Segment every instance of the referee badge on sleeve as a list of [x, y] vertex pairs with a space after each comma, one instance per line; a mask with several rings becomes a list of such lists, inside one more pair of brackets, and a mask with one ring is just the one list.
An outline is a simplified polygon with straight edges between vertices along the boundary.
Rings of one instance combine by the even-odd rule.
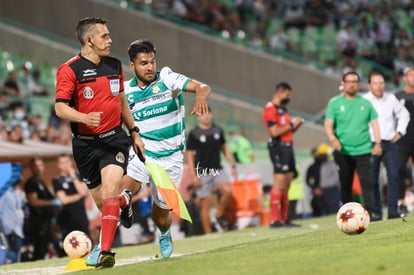
[[118, 79], [111, 79], [110, 82], [110, 88], [113, 95], [116, 96], [119, 94], [120, 86], [120, 80]]
[[125, 161], [125, 157], [123, 153], [122, 152], [118, 152], [115, 157], [116, 161], [120, 163], [124, 163]]

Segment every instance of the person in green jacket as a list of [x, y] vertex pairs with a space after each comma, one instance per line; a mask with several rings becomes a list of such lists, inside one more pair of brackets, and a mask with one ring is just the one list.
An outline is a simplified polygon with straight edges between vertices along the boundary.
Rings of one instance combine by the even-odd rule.
[[229, 131], [230, 137], [229, 144], [229, 148], [232, 153], [234, 158], [237, 163], [246, 164], [254, 162], [254, 156], [251, 144], [249, 140], [242, 135], [241, 136], [240, 130], [238, 126], [232, 126]]

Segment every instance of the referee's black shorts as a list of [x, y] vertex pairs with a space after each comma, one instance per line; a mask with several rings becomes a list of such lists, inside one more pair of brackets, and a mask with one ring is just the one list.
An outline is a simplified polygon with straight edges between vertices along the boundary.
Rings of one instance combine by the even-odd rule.
[[269, 155], [273, 165], [273, 170], [274, 174], [287, 173], [291, 172], [296, 173], [296, 166], [293, 147], [293, 143], [276, 143], [278, 144], [268, 145]]
[[82, 177], [86, 182], [89, 189], [92, 189], [98, 186], [101, 182], [101, 169], [108, 165], [112, 164], [117, 165], [123, 168], [125, 173], [128, 162], [129, 150], [131, 143], [131, 139], [120, 126], [104, 134], [93, 136], [81, 136], [83, 135], [74, 136], [72, 144], [74, 159]]

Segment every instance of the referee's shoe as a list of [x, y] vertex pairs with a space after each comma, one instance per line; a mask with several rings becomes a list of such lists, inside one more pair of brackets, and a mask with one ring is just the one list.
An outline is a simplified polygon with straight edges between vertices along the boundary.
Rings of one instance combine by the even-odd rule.
[[96, 269], [106, 268], [110, 268], [114, 266], [115, 262], [115, 258], [114, 257], [115, 255], [116, 254], [109, 251], [101, 251], [100, 255], [99, 256], [98, 261], [96, 265]]
[[124, 195], [127, 200], [127, 205], [125, 208], [121, 209], [121, 214], [120, 216], [121, 220], [121, 224], [126, 228], [130, 228], [134, 222], [134, 218], [133, 214], [132, 205], [131, 200], [132, 202], [132, 194], [130, 190], [126, 189], [124, 189], [121, 194], [122, 195]]

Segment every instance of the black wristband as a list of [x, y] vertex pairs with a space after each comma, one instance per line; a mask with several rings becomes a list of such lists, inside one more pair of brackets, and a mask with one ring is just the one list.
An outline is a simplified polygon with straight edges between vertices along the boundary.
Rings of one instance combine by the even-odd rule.
[[139, 133], [140, 131], [140, 129], [136, 126], [135, 126], [130, 129], [129, 130], [129, 134], [133, 134], [131, 133], [134, 132]]

